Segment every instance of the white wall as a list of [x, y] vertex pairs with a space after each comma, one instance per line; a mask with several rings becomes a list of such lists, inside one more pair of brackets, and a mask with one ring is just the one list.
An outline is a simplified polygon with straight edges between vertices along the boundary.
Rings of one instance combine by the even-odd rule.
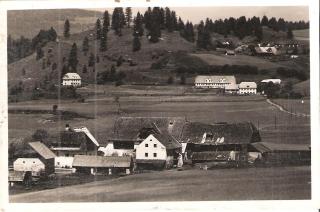
[[106, 147], [99, 147], [98, 151], [100, 151], [104, 153], [104, 156], [111, 156], [116, 155], [118, 156], [131, 155], [132, 157], [133, 153], [133, 148], [132, 150], [130, 149], [114, 149], [114, 147], [113, 142], [109, 142], [111, 143], [108, 143]]
[[73, 79], [66, 79], [68, 80], [63, 79], [63, 83], [62, 84], [66, 86], [72, 86], [70, 85], [75, 86], [81, 86], [81, 80]]
[[14, 161], [13, 166], [14, 171], [31, 171], [33, 176], [41, 174], [40, 173], [40, 172], [45, 170], [45, 166], [39, 158], [18, 158], [18, 159]]
[[73, 163], [74, 157], [70, 157], [60, 156], [59, 157], [55, 157], [55, 167], [64, 168], [69, 168], [67, 167], [71, 168]]
[[[166, 160], [167, 156], [166, 150], [165, 146], [158, 141], [153, 135], [149, 135], [136, 149], [136, 159], [153, 160]], [[158, 156], [154, 157], [154, 153], [158, 154], [156, 155]], [[148, 156], [145, 155], [147, 152]], [[156, 147], [154, 146], [155, 144], [156, 146]], [[147, 148], [146, 146], [147, 144]]]
[[250, 88], [240, 88], [239, 91], [240, 94], [256, 94], [257, 93], [256, 89]]

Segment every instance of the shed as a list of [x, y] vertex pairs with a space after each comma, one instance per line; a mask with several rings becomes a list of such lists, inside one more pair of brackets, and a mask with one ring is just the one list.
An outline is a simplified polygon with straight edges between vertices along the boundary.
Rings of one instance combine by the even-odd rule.
[[311, 150], [309, 146], [308, 145], [298, 144], [285, 144], [266, 142], [261, 142], [257, 143], [253, 143], [249, 145], [251, 145], [250, 151], [254, 151], [259, 152], [262, 154], [262, 159], [265, 164], [272, 164], [276, 165], [287, 164], [296, 164], [294, 165], [303, 164], [310, 164], [311, 160]]
[[79, 172], [92, 173], [90, 174], [102, 173], [106, 173], [110, 174], [115, 173], [119, 173], [123, 172], [127, 174], [129, 174], [132, 170], [133, 165], [132, 160], [132, 158], [128, 156], [121, 157], [115, 156], [104, 156], [82, 155], [75, 155], [74, 158], [72, 167], [73, 166]]
[[26, 186], [30, 185], [32, 181], [32, 175], [30, 171], [10, 171], [9, 170], [8, 181], [11, 187], [12, 186], [16, 183], [25, 185]]

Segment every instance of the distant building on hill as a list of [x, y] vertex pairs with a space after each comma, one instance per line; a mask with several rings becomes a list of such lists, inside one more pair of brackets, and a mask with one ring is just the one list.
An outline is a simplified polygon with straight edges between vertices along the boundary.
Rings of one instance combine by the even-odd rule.
[[242, 94], [256, 94], [257, 92], [257, 84], [254, 82], [241, 82], [239, 85], [239, 92], [240, 96]]
[[262, 83], [267, 83], [271, 82], [275, 84], [281, 84], [281, 79], [265, 79], [260, 82]]
[[77, 87], [81, 86], [81, 78], [79, 74], [75, 73], [67, 73], [63, 76], [62, 81], [63, 79], [62, 85], [65, 86], [72, 86]]
[[219, 75], [213, 76], [208, 76], [200, 75], [195, 78], [195, 87], [198, 88], [216, 88], [225, 89], [226, 86], [230, 85], [234, 85], [236, 84], [236, 80], [235, 76], [217, 76]]
[[279, 54], [278, 49], [274, 46], [257, 46], [259, 47], [255, 47], [255, 51], [257, 55], [268, 56], [273, 55], [277, 55]]

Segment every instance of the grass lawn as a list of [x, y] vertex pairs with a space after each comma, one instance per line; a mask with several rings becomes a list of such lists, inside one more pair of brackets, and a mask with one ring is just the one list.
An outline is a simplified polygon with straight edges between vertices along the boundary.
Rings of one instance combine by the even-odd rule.
[[272, 101], [282, 106], [287, 110], [291, 112], [296, 113], [310, 114], [310, 99], [303, 99], [305, 100], [297, 99], [273, 99]]
[[299, 167], [282, 167], [260, 168], [227, 169], [203, 170], [193, 169], [182, 171], [170, 170], [132, 175], [120, 178], [110, 180], [100, 181], [79, 185], [63, 187], [54, 189], [15, 195], [10, 195], [10, 202], [95, 202], [150, 201], [201, 201], [224, 200], [270, 200], [311, 199], [310, 166], [301, 166]]

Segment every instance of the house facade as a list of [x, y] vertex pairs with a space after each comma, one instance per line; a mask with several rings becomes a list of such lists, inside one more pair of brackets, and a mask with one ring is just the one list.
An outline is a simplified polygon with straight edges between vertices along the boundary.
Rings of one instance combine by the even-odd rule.
[[242, 95], [253, 95], [257, 93], [257, 84], [254, 82], [241, 82], [239, 85], [239, 94]]
[[32, 174], [32, 176], [40, 176], [42, 172], [45, 172], [45, 164], [38, 158], [19, 158], [14, 161], [13, 166], [14, 171], [21, 172], [25, 172], [30, 171]]
[[62, 81], [62, 85], [65, 86], [69, 86], [80, 87], [81, 85], [81, 78], [79, 74], [75, 73], [67, 73], [63, 76]]
[[200, 75], [195, 78], [195, 87], [198, 88], [212, 88], [221, 89], [225, 89], [226, 86], [231, 85], [236, 85], [236, 80], [234, 76], [208, 76]]
[[179, 152], [181, 152], [181, 144], [177, 141], [171, 136], [167, 134], [151, 134], [138, 145], [136, 149], [136, 162], [138, 167], [163, 168], [168, 168], [172, 167], [175, 161], [174, 160], [179, 156]]

